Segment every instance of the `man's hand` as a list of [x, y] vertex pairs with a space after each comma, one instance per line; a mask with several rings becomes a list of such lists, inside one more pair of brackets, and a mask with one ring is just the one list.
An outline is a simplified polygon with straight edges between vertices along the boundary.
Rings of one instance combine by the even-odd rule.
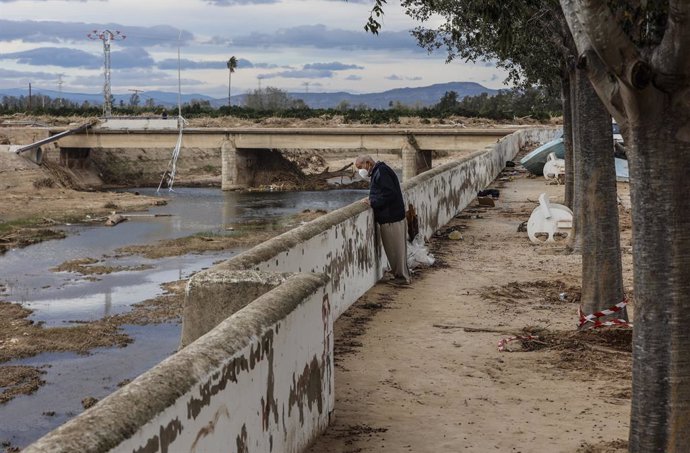
[[361, 200], [361, 201], [368, 206], [370, 206], [370, 201], [368, 197]]

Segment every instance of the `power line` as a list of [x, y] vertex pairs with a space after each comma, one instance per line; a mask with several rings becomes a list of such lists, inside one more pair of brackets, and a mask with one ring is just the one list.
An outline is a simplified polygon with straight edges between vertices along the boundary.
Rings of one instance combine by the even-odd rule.
[[123, 40], [127, 37], [119, 31], [114, 32], [106, 29], [102, 31], [94, 30], [86, 35], [88, 38], [94, 40], [100, 40], [103, 42], [104, 54], [104, 116], [107, 118], [111, 116], [112, 109], [111, 96], [111, 68], [110, 53], [111, 41], [118, 40]]

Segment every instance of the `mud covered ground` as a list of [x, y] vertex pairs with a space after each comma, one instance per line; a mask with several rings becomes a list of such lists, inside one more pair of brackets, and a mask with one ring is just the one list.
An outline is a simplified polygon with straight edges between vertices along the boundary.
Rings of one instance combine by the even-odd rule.
[[[377, 452], [625, 453], [627, 448], [631, 386], [631, 333], [630, 329], [576, 332], [581, 283], [581, 257], [569, 254], [562, 244], [534, 245], [518, 227], [529, 218], [541, 191], [562, 201], [563, 186], [545, 184], [544, 179], [509, 173], [491, 186], [502, 190], [496, 208], [470, 206], [430, 240], [430, 250], [437, 260], [433, 267], [417, 271], [409, 288], [379, 283], [338, 319], [335, 326], [336, 398], [334, 422], [308, 452], [368, 453]], [[621, 206], [624, 283], [629, 296], [632, 288], [632, 256], [628, 251], [630, 244], [630, 214]], [[619, 195], [627, 205], [628, 185], [619, 182]], [[628, 311], [634, 318], [634, 297]], [[505, 344], [505, 352], [498, 351], [499, 342]]]

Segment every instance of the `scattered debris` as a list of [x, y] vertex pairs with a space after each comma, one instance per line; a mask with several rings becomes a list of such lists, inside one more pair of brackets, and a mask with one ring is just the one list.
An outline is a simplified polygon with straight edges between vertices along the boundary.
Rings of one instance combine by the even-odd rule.
[[[539, 197], [539, 205], [533, 211], [527, 223], [527, 230], [529, 238], [533, 243], [554, 242], [558, 239], [563, 239], [568, 236], [572, 228], [573, 213], [568, 207], [563, 205], [550, 203], [545, 193], [542, 193]], [[561, 233], [557, 237], [556, 233]]]
[[448, 239], [455, 240], [462, 240], [463, 238], [462, 234], [459, 231], [455, 230], [448, 234]]
[[478, 197], [486, 197], [499, 198], [500, 194], [500, 190], [496, 189], [486, 189], [478, 192]]
[[87, 397], [83, 399], [82, 399], [81, 403], [84, 409], [87, 409], [94, 406], [98, 401], [99, 400], [93, 397]]
[[127, 220], [127, 217], [124, 216], [120, 214], [115, 214], [115, 213], [108, 216], [105, 222], [106, 227], [107, 226], [114, 226], [118, 224]]
[[480, 206], [495, 207], [495, 203], [494, 198], [486, 196], [487, 197], [478, 197], [477, 200]]

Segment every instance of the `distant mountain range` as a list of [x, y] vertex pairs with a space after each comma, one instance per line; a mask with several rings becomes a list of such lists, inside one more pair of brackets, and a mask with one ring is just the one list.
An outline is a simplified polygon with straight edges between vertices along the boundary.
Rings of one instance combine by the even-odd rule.
[[[399, 88], [377, 93], [354, 94], [346, 92], [325, 93], [319, 92], [311, 93], [289, 92], [290, 96], [295, 99], [302, 99], [310, 108], [333, 108], [345, 101], [352, 107], [360, 105], [365, 105], [370, 108], [385, 109], [398, 102], [408, 106], [428, 106], [438, 103], [442, 96], [449, 91], [455, 91], [460, 99], [485, 93], [493, 96], [497, 91], [473, 82], [451, 82], [422, 87], [410, 88]], [[52, 98], [63, 98], [75, 102], [82, 103], [86, 101], [93, 104], [103, 104], [103, 93], [73, 93], [34, 88], [31, 94], [48, 96]], [[139, 94], [141, 106], [151, 97], [157, 105], [162, 105], [168, 108], [177, 107], [178, 94], [174, 92], [152, 91], [146, 91]], [[200, 94], [181, 94], [181, 103], [188, 103], [193, 100], [209, 101], [212, 106], [216, 108], [227, 104], [227, 98], [215, 98]], [[0, 89], [0, 96], [28, 96], [28, 88], [15, 88], [13, 89]], [[128, 104], [132, 93], [126, 94], [114, 94], [115, 106], [121, 102]], [[232, 95], [232, 105], [243, 105], [246, 94]]]

